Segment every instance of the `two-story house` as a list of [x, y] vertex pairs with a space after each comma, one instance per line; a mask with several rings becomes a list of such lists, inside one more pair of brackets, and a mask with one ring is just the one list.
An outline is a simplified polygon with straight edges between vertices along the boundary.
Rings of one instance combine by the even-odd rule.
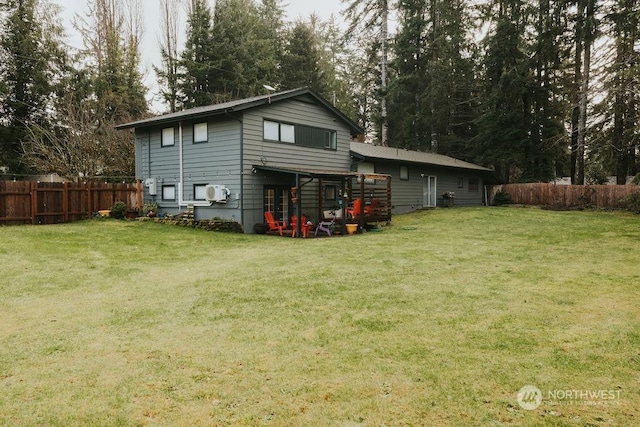
[[[425, 156], [415, 154], [398, 156], [391, 148], [377, 149], [355, 141], [364, 131], [326, 100], [307, 87], [181, 111], [121, 125], [119, 129], [135, 129], [135, 175], [145, 183], [144, 202], [157, 202], [163, 214], [176, 214], [193, 207], [196, 219], [223, 218], [239, 222], [247, 233], [251, 233], [255, 224], [264, 222], [265, 212], [272, 212], [275, 218], [289, 221], [293, 215], [304, 215], [313, 222], [322, 221], [328, 209], [344, 219], [347, 207], [357, 201], [366, 214], [358, 217], [361, 226], [366, 221], [390, 221], [392, 211], [403, 212], [435, 204], [436, 178], [430, 178], [433, 170], [452, 176], [467, 177], [468, 185], [483, 185], [475, 178], [488, 169], [443, 157], [437, 160], [445, 164], [431, 164]], [[410, 206], [393, 206], [391, 198], [391, 177], [401, 188], [418, 193], [401, 197], [398, 201], [409, 200]], [[426, 182], [431, 195], [422, 197], [422, 182]], [[419, 170], [427, 174], [427, 180], [415, 180]], [[471, 204], [482, 204], [482, 198], [472, 198]], [[440, 188], [446, 188], [442, 179]]]

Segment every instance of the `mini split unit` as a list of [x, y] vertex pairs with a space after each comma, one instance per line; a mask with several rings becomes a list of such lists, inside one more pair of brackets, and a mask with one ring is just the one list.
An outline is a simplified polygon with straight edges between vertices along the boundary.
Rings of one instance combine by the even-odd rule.
[[223, 185], [214, 184], [210, 184], [205, 187], [205, 197], [207, 201], [214, 203], [226, 203], [230, 194], [230, 190]]

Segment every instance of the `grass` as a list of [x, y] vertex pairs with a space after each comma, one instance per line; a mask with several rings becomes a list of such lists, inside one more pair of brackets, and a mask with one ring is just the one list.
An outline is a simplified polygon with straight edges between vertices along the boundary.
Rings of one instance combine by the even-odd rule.
[[[629, 214], [593, 212], [560, 212], [513, 208], [454, 209], [395, 216], [393, 225], [378, 233], [334, 238], [300, 239], [213, 233], [151, 223], [92, 221], [62, 225], [0, 228], [2, 270], [0, 288], [0, 425], [96, 426], [327, 425], [496, 425], [601, 426], [638, 424], [640, 416], [640, 262], [640, 218]], [[516, 398], [519, 388], [530, 383], [542, 390], [543, 402], [536, 410], [523, 410]], [[612, 393], [586, 398], [566, 397], [568, 391]]]

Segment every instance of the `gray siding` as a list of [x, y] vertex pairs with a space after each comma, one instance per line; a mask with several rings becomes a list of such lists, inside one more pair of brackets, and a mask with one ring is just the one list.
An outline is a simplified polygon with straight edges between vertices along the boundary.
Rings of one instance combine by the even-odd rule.
[[149, 142], [150, 136], [149, 132], [145, 131], [136, 131], [135, 150], [135, 174], [137, 179], [143, 180], [148, 177], [150, 177], [149, 170], [149, 162], [150, 146]]
[[[266, 173], [252, 173], [252, 165], [262, 165], [283, 168], [289, 167], [341, 171], [348, 171], [350, 167], [350, 157], [349, 153], [351, 138], [349, 128], [323, 107], [314, 103], [292, 99], [247, 112], [244, 116], [244, 144], [243, 149], [244, 163], [243, 172], [245, 177], [244, 186], [245, 203], [244, 208], [245, 228], [263, 222], [263, 189], [265, 185], [279, 185], [291, 187], [295, 185], [295, 179], [293, 175]], [[263, 134], [263, 123], [264, 119], [289, 123], [307, 125], [337, 131], [337, 150], [331, 150], [298, 146], [293, 144], [264, 141]], [[303, 204], [302, 212], [315, 221], [318, 190], [318, 183], [315, 181], [303, 186], [301, 199]], [[302, 178], [303, 182], [308, 179]]]
[[[481, 174], [472, 170], [441, 168], [426, 165], [376, 161], [375, 166], [375, 172], [392, 175], [391, 185], [392, 194], [393, 213], [405, 213], [424, 207], [423, 198], [424, 183], [428, 176], [436, 176], [436, 184], [437, 206], [443, 206], [442, 194], [446, 192], [455, 192], [454, 206], [483, 206], [483, 180]], [[400, 166], [408, 166], [409, 180], [399, 180]], [[469, 191], [469, 178], [478, 179], [478, 191]], [[458, 177], [463, 179], [463, 188], [458, 188]]]
[[[205, 184], [223, 184], [232, 191], [228, 204], [215, 204], [210, 207], [195, 207], [196, 219], [205, 219], [219, 217], [241, 221], [240, 201], [241, 193], [240, 155], [241, 149], [240, 141], [241, 129], [240, 123], [234, 120], [208, 121], [208, 142], [193, 144], [193, 122], [185, 122], [182, 126], [183, 156], [183, 201], [188, 202], [194, 200], [194, 185]], [[178, 137], [180, 133], [176, 123], [175, 132], [175, 146], [161, 147], [161, 128], [139, 131], [137, 137], [137, 145], [140, 157], [136, 172], [142, 180], [151, 177], [158, 179], [158, 195], [154, 198], [145, 191], [145, 201], [157, 200], [164, 213], [175, 214], [185, 210], [185, 205], [179, 206], [178, 189], [180, 178], [179, 149]], [[176, 186], [176, 201], [162, 200], [162, 186]]]

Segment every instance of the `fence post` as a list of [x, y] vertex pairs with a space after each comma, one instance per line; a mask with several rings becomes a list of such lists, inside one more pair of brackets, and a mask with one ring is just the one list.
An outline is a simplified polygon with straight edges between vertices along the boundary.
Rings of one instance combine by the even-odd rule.
[[140, 180], [136, 180], [136, 202], [137, 206], [135, 207], [142, 211], [143, 205], [143, 192], [142, 181]]
[[86, 184], [87, 196], [87, 216], [91, 218], [92, 210], [92, 197], [91, 186], [91, 182], [89, 179]]
[[37, 199], [38, 201], [37, 192], [37, 182], [31, 182], [30, 185], [30, 199], [31, 207], [30, 205], [32, 225], [36, 225], [37, 223]]
[[62, 206], [63, 208], [63, 220], [66, 224], [69, 220], [69, 193], [68, 182], [65, 181], [63, 184]]

